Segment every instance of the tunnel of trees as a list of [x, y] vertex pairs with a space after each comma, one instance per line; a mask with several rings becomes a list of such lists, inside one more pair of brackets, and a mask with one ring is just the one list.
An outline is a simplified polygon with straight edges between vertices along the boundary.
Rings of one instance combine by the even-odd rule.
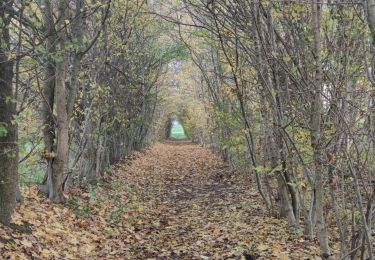
[[375, 0], [359, 1], [295, 1], [197, 0], [163, 1], [101, 0], [95, 1], [73, 0], [7, 0], [0, 3], [0, 222], [10, 226], [13, 211], [25, 187], [36, 185], [45, 198], [55, 203], [65, 203], [68, 190], [77, 187], [87, 188], [99, 183], [108, 176], [108, 169], [125, 157], [161, 139], [170, 138], [174, 120], [180, 122], [189, 140], [217, 151], [236, 171], [247, 174], [255, 181], [265, 209], [272, 215], [286, 219], [292, 231], [300, 230], [310, 239], [317, 238], [324, 259], [332, 258], [330, 240], [334, 235], [340, 244], [340, 255], [373, 260], [373, 231], [375, 204], [375, 119], [374, 115], [375, 59]]
[[186, 131], [183, 123], [179, 117], [174, 115], [168, 119], [165, 125], [165, 139], [178, 140], [185, 140], [189, 139], [189, 135]]

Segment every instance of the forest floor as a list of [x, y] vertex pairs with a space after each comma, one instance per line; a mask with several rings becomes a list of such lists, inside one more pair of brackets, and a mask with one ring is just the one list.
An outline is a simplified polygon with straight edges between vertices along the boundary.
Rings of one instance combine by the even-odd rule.
[[14, 220], [16, 224], [30, 225], [30, 233], [18, 233], [0, 226], [0, 258], [19, 259], [188, 259], [319, 259], [317, 241], [307, 242], [301, 234], [289, 232], [285, 221], [271, 217], [263, 208], [254, 183], [248, 177], [233, 173], [221, 159], [205, 148], [185, 142], [164, 142], [155, 144], [149, 149], [134, 155], [131, 160], [126, 160], [115, 169], [110, 179], [97, 188], [85, 191], [73, 190], [69, 195], [70, 203], [66, 205], [53, 205], [38, 195], [34, 187], [25, 189], [25, 202], [18, 207]]

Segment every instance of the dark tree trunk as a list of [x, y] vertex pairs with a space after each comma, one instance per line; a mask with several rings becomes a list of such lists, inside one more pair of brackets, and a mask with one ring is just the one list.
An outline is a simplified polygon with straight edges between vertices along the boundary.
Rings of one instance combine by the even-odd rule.
[[12, 117], [16, 114], [16, 109], [12, 84], [13, 76], [13, 61], [9, 60], [10, 38], [8, 25], [9, 26], [11, 17], [7, 16], [6, 10], [13, 7], [13, 1], [0, 1], [0, 18], [2, 21], [0, 40], [0, 130], [0, 222], [6, 225], [10, 223], [12, 212], [16, 203], [16, 198], [18, 182], [18, 161], [17, 130], [17, 126]]

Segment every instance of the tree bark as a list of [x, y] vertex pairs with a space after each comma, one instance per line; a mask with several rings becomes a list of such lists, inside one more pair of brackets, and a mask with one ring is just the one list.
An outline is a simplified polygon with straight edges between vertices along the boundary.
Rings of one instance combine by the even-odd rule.
[[[46, 178], [40, 190], [48, 196], [48, 187], [52, 185], [52, 167], [55, 154], [55, 147], [54, 143], [55, 137], [55, 122], [53, 113], [55, 96], [55, 63], [52, 57], [49, 54], [44, 65], [44, 78], [42, 94], [43, 98], [41, 106], [41, 112], [43, 123], [43, 129], [44, 151], [43, 155], [47, 162]], [[45, 7], [43, 11], [43, 17], [45, 30], [44, 33], [46, 36], [46, 42], [45, 47], [48, 53], [56, 53], [56, 38], [54, 30], [54, 23], [51, 2], [47, 0], [42, 3]]]
[[16, 108], [14, 104], [14, 95], [12, 82], [14, 73], [13, 68], [14, 62], [9, 58], [10, 44], [10, 39], [9, 26], [11, 18], [7, 13], [6, 10], [13, 7], [13, 1], [5, 0], [0, 2], [0, 19], [2, 20], [0, 40], [0, 126], [1, 130], [0, 137], [0, 222], [6, 225], [9, 225], [11, 220], [11, 216], [16, 203], [16, 198], [18, 182], [18, 164], [17, 125], [14, 121], [13, 117], [16, 113]]
[[67, 18], [68, 5], [69, 1], [60, 1], [58, 8], [58, 13], [60, 18], [56, 26], [58, 30], [58, 50], [56, 63], [55, 80], [55, 93], [56, 115], [56, 155], [53, 161], [52, 167], [53, 171], [52, 176], [52, 182], [49, 188], [49, 198], [53, 201], [59, 203], [64, 202], [63, 188], [65, 168], [68, 160], [69, 144], [69, 123], [67, 111], [67, 97], [65, 81], [67, 74], [68, 59], [65, 48], [66, 37], [65, 26], [65, 21]]
[[367, 19], [371, 33], [373, 46], [374, 44], [375, 46], [375, 0], [367, 0], [363, 2], [366, 3], [364, 7], [367, 13]]
[[321, 9], [321, 3], [319, 3], [315, 0], [312, 0], [312, 32], [314, 36], [315, 73], [314, 81], [312, 82], [314, 91], [312, 98], [311, 111], [311, 143], [313, 150], [313, 157], [315, 172], [315, 182], [314, 188], [316, 192], [316, 219], [317, 235], [320, 245], [321, 252], [324, 259], [329, 259], [333, 257], [329, 245], [329, 241], [324, 212], [324, 198], [323, 175], [324, 167], [323, 169], [322, 132], [322, 122], [321, 118], [323, 110], [322, 93], [323, 84], [321, 59], [320, 55], [321, 49], [321, 35], [320, 31]]
[[[55, 60], [47, 57], [47, 62], [45, 66], [45, 74], [46, 76], [43, 94], [44, 103], [42, 107], [42, 111], [44, 124], [44, 132], [45, 154], [48, 163], [47, 172], [46, 184], [43, 190], [52, 201], [59, 203], [64, 201], [63, 191], [64, 175], [68, 158], [69, 144], [69, 124], [67, 112], [67, 97], [65, 81], [67, 74], [68, 59], [65, 48], [66, 36], [66, 27], [65, 23], [68, 18], [68, 1], [59, 1], [57, 9], [58, 19], [55, 25], [54, 16], [54, 8], [51, 0], [44, 0], [43, 14], [44, 22], [46, 29], [45, 33], [48, 37], [46, 46], [49, 54], [53, 54]], [[53, 114], [56, 111], [56, 119]]]

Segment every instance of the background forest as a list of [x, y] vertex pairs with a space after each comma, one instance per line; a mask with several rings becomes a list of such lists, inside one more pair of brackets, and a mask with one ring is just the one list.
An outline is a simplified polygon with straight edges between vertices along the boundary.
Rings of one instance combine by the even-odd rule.
[[247, 175], [254, 179], [265, 210], [271, 216], [286, 219], [291, 232], [299, 233], [311, 240], [318, 239], [322, 259], [374, 259], [375, 167], [375, 0], [353, 1], [329, 0], [294, 1], [202, 0], [2, 0], [0, 6], [0, 220], [6, 226], [11, 225], [12, 212], [27, 188], [37, 186], [41, 195], [55, 203], [69, 202], [68, 193], [78, 187], [91, 190], [111, 175], [113, 164], [154, 142], [168, 137], [173, 119], [181, 122], [189, 139], [211, 149], [222, 157], [238, 174]]

